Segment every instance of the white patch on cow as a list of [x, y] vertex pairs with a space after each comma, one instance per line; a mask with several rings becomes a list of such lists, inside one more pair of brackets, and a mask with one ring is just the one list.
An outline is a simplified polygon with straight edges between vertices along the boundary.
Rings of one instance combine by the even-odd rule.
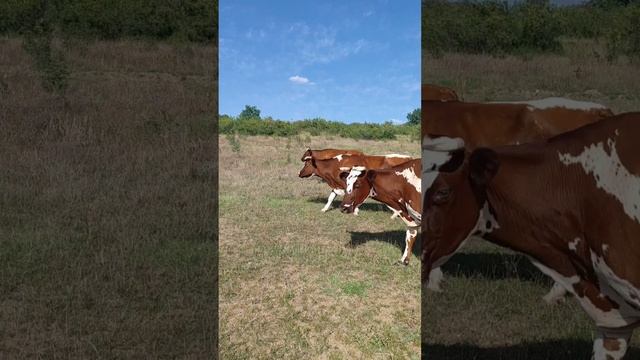
[[555, 270], [548, 267], [529, 257], [529, 258], [533, 265], [546, 275], [550, 277], [557, 283], [573, 294], [581, 306], [596, 323], [598, 326], [611, 327], [619, 327], [628, 325], [630, 322], [624, 318], [618, 310], [612, 309], [609, 311], [604, 311], [596, 306], [586, 297], [578, 296], [575, 292], [574, 285], [580, 282], [580, 277], [576, 275], [568, 277], [562, 275]]
[[354, 166], [350, 171], [346, 179], [346, 193], [349, 194], [353, 191], [353, 187], [356, 181], [361, 174], [365, 171], [365, 167], [359, 166]]
[[451, 152], [447, 151], [435, 151], [427, 149], [423, 149], [422, 154], [422, 166], [423, 172], [437, 170], [438, 167], [448, 162], [451, 158]]
[[332, 158], [339, 160], [337, 161], [342, 161], [343, 155], [344, 154], [340, 154], [335, 156]]
[[579, 101], [565, 98], [555, 97], [546, 98], [535, 100], [524, 101], [490, 102], [492, 103], [515, 104], [525, 104], [530, 106], [536, 109], [541, 109], [558, 108], [560, 107], [568, 109], [579, 110], [607, 109], [607, 107], [601, 104], [591, 102]]
[[333, 192], [337, 194], [337, 195], [344, 196], [345, 194], [345, 193], [344, 189], [342, 189], [336, 188], [338, 189], [333, 189]]
[[428, 283], [427, 288], [433, 291], [437, 292], [441, 292], [442, 290], [440, 285], [442, 281], [443, 277], [443, 273], [441, 269], [439, 267], [432, 269], [429, 275]]
[[604, 340], [606, 332], [599, 329], [596, 335], [596, 339], [594, 340], [592, 358], [594, 360], [622, 360], [628, 348], [628, 340], [630, 339], [632, 332], [631, 330], [620, 333], [617, 332], [608, 336], [609, 339], [613, 338], [617, 340], [618, 344], [618, 350], [609, 350], [604, 347]]
[[408, 155], [398, 154], [386, 154], [384, 155], [380, 155], [378, 156], [383, 156], [387, 158], [410, 158], [412, 157]]
[[[389, 218], [393, 219], [399, 216], [400, 215], [400, 211], [388, 205], [386, 205], [393, 213], [393, 215]], [[372, 188], [369, 195], [371, 197], [375, 196], [375, 193]]]
[[609, 155], [605, 150], [602, 142], [586, 147], [582, 153], [577, 156], [559, 153], [559, 159], [564, 165], [580, 164], [586, 173], [594, 176], [596, 182], [596, 186], [616, 198], [621, 204], [626, 214], [637, 222], [640, 222], [640, 178], [630, 173], [623, 165], [617, 153], [614, 140], [610, 139], [606, 142], [611, 150]]
[[422, 146], [422, 150], [443, 151], [451, 151], [460, 149], [464, 147], [465, 141], [461, 138], [454, 138], [443, 136], [435, 138], [432, 138], [426, 135], [423, 140]]
[[606, 254], [607, 250], [608, 252], [609, 246], [608, 244], [603, 244], [602, 246], [602, 250], [603, 254]]
[[476, 231], [480, 231], [483, 233], [489, 233], [496, 229], [501, 228], [496, 219], [490, 210], [488, 202], [486, 202], [481, 210], [476, 227]]
[[421, 193], [421, 180], [419, 176], [417, 176], [412, 167], [409, 167], [400, 172], [401, 171], [396, 171], [395, 174], [403, 176], [416, 190], [419, 193]]
[[329, 210], [333, 201], [336, 197], [335, 188], [330, 194], [327, 202], [323, 208], [322, 207], [321, 212], [325, 212]]
[[421, 216], [422, 214], [414, 209], [407, 203], [405, 203], [405, 205], [409, 214], [414, 220], [417, 224], [420, 224], [421, 222]]
[[405, 216], [400, 216], [400, 218], [404, 223], [407, 227], [416, 227], [421, 225], [413, 220], [409, 220], [404, 217]]
[[[640, 290], [627, 280], [622, 278], [615, 274], [613, 270], [608, 266], [604, 258], [597, 255], [595, 252], [591, 251], [591, 260], [594, 268], [601, 282], [605, 282], [624, 300], [640, 308]], [[614, 294], [605, 294], [615, 298]], [[640, 311], [635, 314], [640, 316]]]
[[573, 250], [575, 252], [577, 251], [577, 247], [581, 239], [577, 237], [576, 237], [573, 242], [569, 242], [568, 245], [569, 249]]
[[311, 156], [307, 156], [303, 158], [303, 161], [310, 160], [313, 158]]
[[406, 263], [408, 255], [409, 256], [410, 256], [409, 251], [409, 244], [412, 238], [415, 238], [417, 234], [417, 229], [407, 229], [406, 231], [405, 244], [405, 248], [402, 256], [400, 260], [401, 262]]
[[566, 295], [567, 291], [562, 285], [557, 282], [556, 281], [548, 293], [544, 296], [543, 295], [543, 300], [548, 304], [553, 304], [559, 302], [564, 299], [565, 294]]

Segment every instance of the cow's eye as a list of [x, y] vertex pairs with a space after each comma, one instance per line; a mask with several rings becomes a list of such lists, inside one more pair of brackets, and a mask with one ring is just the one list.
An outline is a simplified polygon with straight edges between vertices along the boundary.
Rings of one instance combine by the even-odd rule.
[[451, 190], [448, 188], [443, 188], [445, 189], [441, 189], [437, 190], [433, 197], [433, 201], [438, 204], [444, 203], [445, 202], [449, 199], [451, 194]]

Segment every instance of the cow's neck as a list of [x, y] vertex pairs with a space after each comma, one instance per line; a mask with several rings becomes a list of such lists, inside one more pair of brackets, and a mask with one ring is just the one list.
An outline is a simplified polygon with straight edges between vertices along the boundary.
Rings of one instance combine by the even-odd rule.
[[401, 191], [400, 187], [402, 182], [395, 179], [391, 179], [388, 177], [393, 176], [388, 172], [379, 172], [372, 183], [373, 197], [376, 200], [384, 203], [397, 210], [401, 211], [401, 216], [408, 220], [412, 220], [406, 209], [404, 202], [406, 200], [401, 198]]
[[337, 188], [344, 189], [346, 185], [339, 176], [339, 162], [334, 159], [324, 160], [316, 161], [316, 171], [317, 175], [323, 179], [331, 187], [335, 189]]

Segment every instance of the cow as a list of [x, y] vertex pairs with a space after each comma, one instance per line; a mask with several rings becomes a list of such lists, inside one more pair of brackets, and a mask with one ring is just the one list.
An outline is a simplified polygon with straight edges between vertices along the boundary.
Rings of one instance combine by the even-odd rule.
[[429, 135], [437, 135], [463, 138], [466, 144], [471, 147], [505, 145], [542, 140], [613, 115], [612, 111], [600, 104], [580, 102], [568, 99], [556, 98], [550, 98], [537, 101], [524, 102], [502, 103], [445, 102], [422, 99], [422, 138]]
[[325, 212], [329, 210], [333, 201], [337, 195], [343, 195], [343, 188], [339, 187], [339, 184], [330, 182], [316, 173], [315, 161], [318, 160], [336, 159], [341, 160], [343, 156], [352, 155], [364, 155], [362, 152], [355, 150], [325, 149], [319, 150], [314, 150], [307, 148], [302, 156], [301, 160], [304, 164], [298, 175], [301, 178], [306, 178], [312, 176], [319, 176], [332, 187], [332, 191], [329, 195], [328, 201], [320, 211]]
[[[326, 212], [337, 195], [344, 195], [345, 182], [340, 175], [346, 169], [355, 166], [366, 166], [370, 168], [378, 169], [391, 167], [405, 162], [411, 160], [411, 156], [397, 154], [375, 155], [352, 154], [342, 153], [332, 156], [320, 156], [316, 157], [315, 151], [307, 150], [301, 159], [306, 163], [299, 173], [299, 177], [304, 178], [314, 175], [323, 179], [332, 189], [327, 203], [321, 211]], [[395, 211], [391, 218], [398, 216]], [[357, 208], [355, 213], [357, 215]]]
[[351, 171], [341, 173], [346, 183], [345, 195], [340, 206], [342, 212], [353, 213], [370, 195], [373, 199], [381, 202], [397, 212], [407, 227], [404, 252], [399, 262], [408, 266], [412, 250], [420, 223], [421, 215], [421, 182], [420, 178], [421, 168], [421, 159], [416, 159], [393, 167], [389, 169], [371, 169], [364, 166], [355, 166], [349, 169]]
[[[543, 140], [553, 136], [605, 118], [614, 114], [609, 109], [600, 104], [581, 102], [560, 98], [549, 98], [527, 102], [497, 103], [486, 103], [422, 101], [422, 130], [423, 188], [428, 189], [442, 166], [451, 161], [453, 152], [459, 154], [458, 149], [465, 147], [469, 150], [482, 146], [495, 146], [524, 143]], [[556, 283], [553, 288], [542, 298], [548, 303], [561, 301], [566, 292]], [[439, 269], [435, 276], [441, 280]], [[432, 288], [440, 288], [437, 284]]]
[[436, 85], [430, 84], [422, 84], [422, 88], [421, 97], [423, 100], [446, 101], [458, 101], [459, 99], [457, 93], [452, 89]]
[[474, 235], [527, 256], [535, 266], [570, 293], [596, 324], [597, 334], [593, 346], [593, 359], [622, 359], [627, 349], [633, 329], [640, 325], [640, 197], [640, 148], [637, 141], [640, 136], [640, 113], [628, 113], [615, 116], [539, 142], [508, 146], [479, 148], [467, 153], [458, 168], [450, 172], [440, 172], [424, 194], [423, 221], [422, 283], [429, 283], [429, 269], [441, 266]]

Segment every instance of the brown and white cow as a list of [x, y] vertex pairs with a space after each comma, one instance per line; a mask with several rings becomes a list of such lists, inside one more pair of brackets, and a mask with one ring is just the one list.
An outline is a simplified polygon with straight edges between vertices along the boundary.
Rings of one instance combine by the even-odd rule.
[[[351, 153], [338, 153], [332, 156], [326, 155], [319, 156], [314, 150], [307, 150], [301, 159], [305, 162], [304, 168], [299, 172], [299, 177], [304, 178], [314, 175], [323, 179], [332, 189], [328, 201], [322, 211], [325, 212], [329, 209], [336, 195], [344, 195], [344, 190], [346, 186], [345, 180], [341, 178], [341, 173], [346, 169], [355, 166], [366, 166], [369, 168], [379, 169], [388, 168], [411, 160], [411, 156], [397, 154], [379, 155], [367, 155]], [[396, 216], [395, 211], [392, 217]]]
[[336, 195], [344, 195], [343, 187], [340, 187], [341, 184], [332, 181], [321, 176], [317, 173], [317, 168], [314, 161], [333, 159], [341, 160], [343, 156], [350, 155], [363, 155], [362, 152], [355, 150], [327, 149], [317, 150], [313, 150], [308, 147], [302, 156], [301, 160], [304, 164], [298, 175], [301, 178], [306, 178], [312, 176], [319, 176], [326, 182], [327, 182], [332, 189], [327, 202], [321, 211], [326, 212], [330, 207]]
[[422, 84], [422, 88], [421, 97], [424, 100], [447, 101], [459, 101], [457, 93], [453, 90], [445, 87], [432, 84]]
[[425, 191], [422, 228], [423, 240], [423, 284], [427, 282], [430, 269], [441, 266], [474, 235], [524, 254], [544, 273], [552, 278], [573, 295], [597, 326], [597, 336], [593, 345], [594, 359], [621, 359], [625, 355], [633, 329], [640, 324], [640, 145], [640, 113], [626, 113], [600, 121], [537, 143], [474, 150], [456, 171], [438, 174], [430, 188]]
[[[470, 150], [482, 146], [495, 146], [524, 143], [546, 139], [550, 137], [602, 119], [612, 115], [612, 111], [600, 104], [583, 102], [561, 98], [549, 98], [525, 102], [497, 103], [483, 103], [422, 101], [422, 130], [423, 188], [428, 189], [437, 175], [441, 166], [451, 161], [453, 152], [462, 147]], [[557, 283], [543, 299], [549, 303], [561, 300], [566, 292]], [[439, 269], [436, 278], [441, 279]]]
[[420, 178], [421, 168], [421, 159], [416, 159], [388, 169], [378, 170], [368, 168], [364, 166], [355, 166], [351, 168], [349, 173], [343, 173], [346, 183], [345, 195], [340, 207], [342, 212], [353, 213], [370, 195], [373, 199], [385, 204], [399, 213], [399, 217], [407, 226], [404, 252], [400, 260], [404, 265], [408, 265], [412, 250], [420, 223], [421, 215], [421, 182]]

